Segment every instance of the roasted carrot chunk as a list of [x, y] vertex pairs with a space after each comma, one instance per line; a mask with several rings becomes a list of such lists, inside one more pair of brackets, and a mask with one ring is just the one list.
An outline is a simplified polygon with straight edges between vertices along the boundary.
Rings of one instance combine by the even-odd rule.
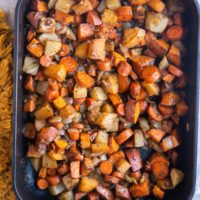
[[75, 59], [71, 57], [65, 57], [60, 60], [60, 64], [64, 65], [66, 69], [67, 72], [74, 72], [75, 71], [77, 67], [77, 63]]
[[171, 26], [166, 32], [166, 35], [168, 39], [173, 41], [180, 40], [182, 39], [183, 35], [183, 28], [180, 26], [175, 25]]
[[129, 127], [128, 129], [127, 129], [123, 131], [118, 135], [117, 134], [116, 140], [119, 145], [123, 143], [131, 137], [134, 133]]
[[102, 161], [100, 164], [100, 170], [103, 174], [107, 174], [107, 175], [112, 173], [113, 167], [112, 163], [109, 161]]
[[93, 78], [86, 73], [82, 71], [78, 71], [76, 75], [75, 74], [75, 79], [78, 84], [82, 87], [84, 87], [89, 88], [93, 86], [95, 81], [94, 80]]
[[37, 187], [42, 190], [44, 190], [48, 188], [49, 186], [48, 181], [45, 179], [41, 178], [37, 180]]

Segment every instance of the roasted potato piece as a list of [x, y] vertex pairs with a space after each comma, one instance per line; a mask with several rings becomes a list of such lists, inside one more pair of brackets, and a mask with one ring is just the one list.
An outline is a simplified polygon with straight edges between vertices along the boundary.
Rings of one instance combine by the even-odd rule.
[[58, 198], [60, 200], [74, 200], [74, 195], [73, 191], [66, 191], [62, 193], [61, 193]]
[[57, 168], [57, 164], [56, 160], [53, 160], [46, 154], [42, 156], [42, 167], [50, 168], [55, 169]]
[[157, 198], [159, 199], [163, 199], [164, 197], [164, 193], [165, 195], [164, 191], [163, 191], [156, 185], [155, 185], [152, 190], [153, 195]]
[[67, 190], [71, 190], [76, 186], [78, 185], [79, 181], [79, 179], [77, 178], [72, 178], [70, 174], [68, 174], [62, 177], [62, 181], [65, 186]]
[[128, 162], [128, 161], [122, 158], [120, 159], [119, 159], [115, 165], [116, 165], [117, 170], [123, 174], [125, 174], [131, 166]]
[[101, 87], [95, 87], [90, 91], [90, 95], [93, 99], [102, 101], [107, 100], [107, 95], [106, 94]]
[[121, 6], [121, 4], [120, 0], [106, 0], [106, 5], [109, 10], [115, 10]]
[[100, 130], [99, 130], [97, 135], [95, 139], [95, 143], [106, 144], [108, 144], [108, 133], [104, 131]]
[[143, 82], [142, 85], [146, 90], [148, 92], [149, 96], [159, 96], [160, 90], [159, 86], [157, 85], [159, 84], [153, 83], [149, 83]]
[[103, 39], [93, 39], [95, 40], [91, 40], [89, 44], [88, 56], [90, 59], [99, 60], [104, 60], [105, 58], [105, 41], [107, 40]]
[[140, 45], [144, 42], [145, 34], [145, 30], [138, 27], [134, 27], [136, 28], [126, 29], [124, 32], [124, 38], [122, 44], [124, 46], [127, 48], [132, 48], [136, 46]]
[[56, 27], [56, 23], [54, 18], [49, 18], [51, 17], [46, 18], [45, 17], [41, 18], [39, 23], [38, 32], [43, 33], [55, 33]]
[[50, 40], [46, 41], [45, 50], [44, 54], [47, 56], [52, 56], [59, 52], [59, 51], [61, 48], [61, 42], [57, 41], [48, 41]]
[[78, 35], [79, 41], [83, 41], [88, 39], [92, 37], [94, 35], [95, 31], [95, 26], [87, 23], [83, 23], [79, 25], [78, 30]]
[[113, 61], [112, 61], [114, 66], [118, 66], [120, 63], [121, 62], [126, 61], [126, 58], [122, 56], [122, 55], [118, 53], [113, 51], [112, 54]]
[[84, 192], [89, 192], [93, 190], [97, 187], [98, 183], [99, 182], [95, 179], [86, 177], [83, 177], [80, 182], [79, 187], [79, 191]]
[[105, 92], [111, 94], [117, 94], [119, 89], [118, 84], [118, 79], [116, 74], [112, 73], [112, 74], [107, 75], [109, 76], [104, 76], [102, 82], [102, 87]]
[[102, 22], [113, 27], [115, 27], [117, 23], [118, 18], [117, 17], [117, 16], [114, 11], [106, 9], [105, 11], [104, 9], [104, 11], [101, 18]]
[[75, 109], [72, 105], [68, 104], [66, 106], [61, 109], [60, 109], [59, 113], [60, 111], [60, 116], [64, 118], [66, 118], [72, 115], [75, 111]]
[[144, 138], [142, 130], [138, 129], [137, 128], [134, 132], [134, 147], [141, 147], [145, 146], [145, 138]]
[[145, 27], [146, 29], [156, 33], [162, 33], [166, 28], [169, 21], [169, 18], [166, 16], [160, 13], [148, 12], [147, 11], [146, 18]]
[[172, 168], [170, 174], [171, 179], [173, 187], [174, 186], [175, 187], [183, 181], [185, 175], [184, 174], [182, 171], [175, 168]]
[[47, 68], [45, 68], [44, 73], [46, 76], [57, 80], [57, 81], [62, 82], [65, 80], [67, 74], [65, 66], [60, 64], [53, 64], [51, 65]]
[[38, 59], [32, 57], [26, 56], [24, 60], [23, 69], [22, 69], [26, 74], [35, 75], [37, 74], [39, 68], [39, 64]]
[[78, 4], [74, 5], [72, 9], [73, 9], [73, 10], [77, 15], [81, 15], [88, 12], [89, 11], [93, 10], [92, 4], [91, 4], [89, 0], [81, 0]]
[[76, 84], [73, 91], [73, 95], [75, 99], [78, 98], [83, 98], [87, 97], [87, 88], [79, 86], [80, 85]]
[[68, 14], [67, 13], [71, 12], [72, 8], [72, 7], [75, 3], [75, 1], [73, 0], [57, 0], [57, 1], [55, 5], [55, 10], [59, 10], [58, 11]]
[[166, 137], [161, 141], [160, 145], [161, 149], [165, 152], [177, 147], [178, 145], [179, 147], [180, 143], [174, 135], [170, 135]]
[[97, 119], [96, 124], [100, 126], [100, 127], [104, 129], [108, 132], [111, 132], [118, 131], [118, 126], [119, 122], [118, 115], [114, 113], [107, 113], [103, 112], [105, 113], [101, 113], [99, 117]]

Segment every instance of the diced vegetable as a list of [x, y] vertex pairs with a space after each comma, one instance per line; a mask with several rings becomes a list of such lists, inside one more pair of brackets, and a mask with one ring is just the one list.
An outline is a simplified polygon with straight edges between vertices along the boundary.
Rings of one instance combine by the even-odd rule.
[[120, 0], [106, 0], [106, 4], [107, 8], [111, 10], [115, 10], [121, 6], [121, 4]]
[[75, 3], [74, 0], [57, 0], [56, 4], [55, 5], [55, 9], [61, 12], [65, 13], [69, 13], [71, 11], [72, 7]]
[[90, 59], [99, 60], [104, 60], [105, 58], [105, 39], [93, 39], [95, 40], [91, 40], [89, 44], [88, 56]]
[[146, 29], [156, 33], [162, 33], [165, 29], [167, 26], [169, 20], [168, 17], [167, 17], [160, 13], [148, 12], [147, 11], [146, 21], [145, 25]]
[[63, 192], [64, 190], [65, 192], [65, 185], [64, 187], [63, 183], [59, 183], [58, 185], [53, 186], [49, 186], [48, 191], [49, 189], [49, 193], [54, 196], [56, 196]]
[[127, 48], [132, 48], [138, 45], [141, 45], [144, 40], [145, 34], [145, 30], [137, 27], [129, 29], [126, 29], [124, 32], [124, 37], [122, 45], [126, 47]]
[[48, 155], [43, 155], [42, 158], [42, 167], [51, 168], [55, 168], [56, 169], [57, 168], [57, 164], [56, 160], [52, 160]]
[[182, 171], [175, 168], [171, 169], [170, 175], [172, 182], [173, 186], [175, 187], [180, 183], [183, 181], [185, 175], [184, 174]]
[[83, 177], [80, 182], [79, 186], [79, 190], [82, 192], [89, 192], [93, 190], [97, 187], [98, 183], [98, 181], [92, 178], [84, 177]]
[[106, 130], [108, 132], [118, 131], [118, 126], [119, 120], [117, 114], [113, 113], [107, 113], [103, 112], [105, 113], [101, 113], [99, 117], [98, 117], [96, 122], [98, 126], [99, 125], [102, 128]]

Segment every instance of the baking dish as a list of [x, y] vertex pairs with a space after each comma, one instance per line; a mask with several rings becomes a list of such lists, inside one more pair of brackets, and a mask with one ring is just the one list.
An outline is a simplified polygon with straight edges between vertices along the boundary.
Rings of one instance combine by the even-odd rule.
[[[186, 45], [188, 53], [187, 58], [184, 63], [185, 71], [187, 72], [189, 81], [186, 92], [187, 96], [187, 100], [190, 106], [190, 110], [182, 122], [181, 132], [183, 140], [183, 144], [180, 150], [181, 154], [180, 168], [184, 170], [186, 175], [185, 181], [181, 185], [171, 192], [166, 195], [165, 199], [175, 200], [180, 199], [184, 200], [188, 199], [192, 199], [195, 187], [196, 179], [197, 142], [198, 128], [197, 120], [199, 116], [199, 106], [198, 102], [199, 96], [199, 84], [198, 80], [199, 74], [199, 59], [198, 55], [199, 39], [199, 5], [198, 1], [189, 1], [185, 0], [187, 10], [185, 14], [185, 21], [189, 29], [189, 33], [187, 38]], [[14, 82], [14, 104], [13, 127], [13, 185], [17, 198], [23, 200], [50, 200], [54, 198], [48, 194], [48, 192], [41, 191], [36, 188], [34, 180], [36, 175], [25, 155], [27, 148], [22, 133], [23, 122], [26, 121], [26, 116], [22, 114], [23, 112], [23, 103], [22, 70], [24, 50], [24, 45], [26, 29], [25, 30], [26, 18], [26, 14], [29, 7], [30, 0], [19, 0], [16, 8], [15, 21], [15, 40], [14, 61], [15, 65]], [[190, 131], [186, 131], [186, 123], [189, 130]]]

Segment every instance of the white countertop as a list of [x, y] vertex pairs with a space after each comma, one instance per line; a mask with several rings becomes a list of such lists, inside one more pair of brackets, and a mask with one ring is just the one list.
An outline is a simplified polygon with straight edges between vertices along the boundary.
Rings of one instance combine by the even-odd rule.
[[[8, 12], [9, 18], [10, 23], [13, 25], [14, 19], [13, 21], [14, 17], [14, 13], [15, 7], [17, 0], [0, 0], [0, 8], [2, 8]], [[196, 176], [197, 181], [195, 194], [193, 198], [193, 200], [200, 200], [200, 169], [199, 172], [197, 168], [197, 178]], [[200, 166], [200, 145], [198, 145], [198, 151], [197, 162], [197, 166]], [[200, 144], [200, 135], [198, 138], [198, 144]], [[199, 125], [200, 123], [200, 118], [199, 120]]]

